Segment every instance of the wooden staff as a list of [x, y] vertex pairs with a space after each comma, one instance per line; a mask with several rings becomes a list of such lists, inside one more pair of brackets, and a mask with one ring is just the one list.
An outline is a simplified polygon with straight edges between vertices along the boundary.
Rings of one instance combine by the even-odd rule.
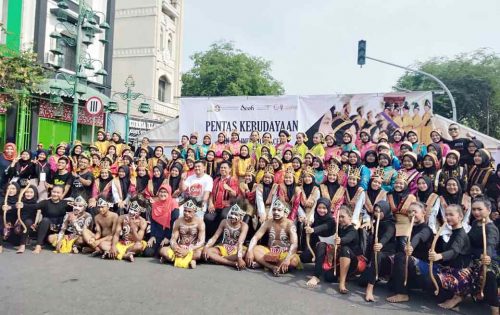
[[[439, 286], [434, 276], [433, 271], [433, 261], [430, 261], [429, 264], [429, 275], [433, 284], [435, 288], [434, 294], [437, 296], [439, 293]], [[431, 245], [430, 252], [434, 252], [435, 251], [435, 247], [440, 235], [446, 224], [447, 223], [443, 223], [435, 235]]]
[[[23, 227], [23, 233], [25, 233], [27, 232], [27, 228], [21, 217], [21, 208], [18, 208], [17, 211], [17, 219]], [[18, 199], [18, 203], [21, 202], [22, 198], [27, 190], [30, 186], [29, 183], [20, 193]]]
[[[484, 289], [486, 281], [487, 271], [487, 266], [483, 263], [482, 270], [482, 278], [480, 284], [480, 296], [482, 300], [484, 297]], [[486, 235], [486, 218], [482, 218], [482, 227], [483, 247], [483, 257], [486, 257], [487, 255]]]
[[334, 242], [334, 254], [333, 258], [334, 276], [338, 275], [337, 274], [336, 269], [337, 254], [337, 250], [336, 237], [338, 236], [339, 226], [339, 218], [340, 208], [337, 212], [336, 219], [336, 230]]
[[[378, 211], [377, 214], [376, 224], [375, 231], [374, 244], [377, 244], [378, 242], [378, 237], [380, 218], [380, 211]], [[375, 271], [375, 280], [378, 281], [379, 274], [378, 261], [378, 256], [377, 251], [374, 251], [374, 255]]]
[[[311, 234], [307, 233], [306, 234], [306, 243], [307, 247], [311, 253], [312, 257], [312, 262], [315, 262], [315, 257], [316, 259], [315, 253], [312, 248], [310, 242]], [[310, 227], [310, 226], [308, 223], [306, 227]]]
[[[412, 216], [411, 219], [410, 226], [407, 237], [407, 246], [405, 247], [409, 248], [411, 244], [411, 239], [412, 231], [414, 223], [414, 216]], [[408, 272], [409, 256], [410, 255], [406, 254], [405, 267], [405, 272], [404, 285], [406, 288], [408, 277]]]
[[[7, 216], [7, 211], [3, 209], [2, 208], [3, 212], [3, 222], [4, 230], [6, 229], [7, 225], [7, 219], [6, 214]], [[3, 206], [7, 206], [8, 196], [8, 189], [10, 185], [11, 184], [8, 184], [6, 189], [4, 202], [3, 205]], [[2, 237], [4, 237], [3, 235]], [[5, 233], [4, 234], [5, 236]]]

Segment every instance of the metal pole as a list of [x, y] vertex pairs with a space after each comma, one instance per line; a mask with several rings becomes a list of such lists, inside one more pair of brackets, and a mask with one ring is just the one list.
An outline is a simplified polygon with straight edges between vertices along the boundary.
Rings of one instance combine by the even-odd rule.
[[127, 90], [127, 98], [126, 96], [127, 104], [126, 122], [125, 131], [125, 141], [128, 146], [129, 134], [129, 130], [130, 116], [130, 112], [132, 96], [131, 93], [132, 95], [131, 87], [128, 87]]
[[77, 137], [78, 115], [78, 110], [79, 100], [77, 91], [78, 89], [79, 79], [78, 77], [80, 69], [80, 59], [81, 39], [80, 41], [82, 19], [81, 15], [82, 7], [82, 0], [79, 0], [78, 7], [78, 19], [76, 27], [76, 42], [75, 49], [76, 47], [75, 57], [76, 61], [75, 76], [73, 99], [73, 112], [71, 128], [71, 143], [73, 144]]
[[95, 127], [95, 116], [93, 116], [92, 128], [91, 137], [91, 145], [95, 144], [94, 143], [94, 139]]
[[368, 59], [385, 64], [404, 69], [408, 71], [418, 73], [426, 76], [429, 77], [437, 82], [446, 92], [451, 102], [453, 115], [452, 120], [456, 122], [457, 120], [457, 116], [456, 105], [453, 97], [450, 91], [447, 87], [443, 82], [433, 75], [423, 71], [409, 68], [392, 63], [388, 62], [378, 59], [366, 56], [365, 58]]

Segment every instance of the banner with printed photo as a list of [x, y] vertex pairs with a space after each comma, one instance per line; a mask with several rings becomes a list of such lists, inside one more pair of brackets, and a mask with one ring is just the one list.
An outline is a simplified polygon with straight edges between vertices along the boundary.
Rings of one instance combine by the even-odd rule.
[[390, 135], [397, 127], [408, 131], [413, 129], [417, 130], [420, 140], [427, 144], [430, 140], [429, 136], [432, 129], [431, 113], [432, 105], [432, 92], [412, 92], [410, 93], [386, 93], [352, 94], [298, 96], [263, 96], [245, 97], [181, 98], [179, 132], [179, 136], [188, 135], [195, 131], [199, 133], [199, 140], [205, 133], [210, 133], [215, 142], [218, 133], [222, 131], [229, 135], [231, 131], [237, 129], [240, 133], [240, 140], [244, 143], [248, 141], [251, 131], [270, 132], [273, 138], [277, 141], [279, 131], [283, 129], [287, 130], [294, 136], [299, 131], [306, 132], [310, 142], [314, 133], [319, 131], [325, 134], [334, 134], [338, 143], [342, 143], [342, 135], [347, 130], [351, 130], [354, 136], [362, 129], [368, 129], [376, 141], [379, 130], [387, 130]]

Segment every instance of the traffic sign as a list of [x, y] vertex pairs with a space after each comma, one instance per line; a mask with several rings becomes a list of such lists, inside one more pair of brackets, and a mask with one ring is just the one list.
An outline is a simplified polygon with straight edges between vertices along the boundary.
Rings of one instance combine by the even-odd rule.
[[88, 114], [92, 116], [96, 116], [96, 115], [100, 114], [103, 109], [103, 102], [99, 97], [93, 96], [87, 100], [85, 104], [85, 108]]

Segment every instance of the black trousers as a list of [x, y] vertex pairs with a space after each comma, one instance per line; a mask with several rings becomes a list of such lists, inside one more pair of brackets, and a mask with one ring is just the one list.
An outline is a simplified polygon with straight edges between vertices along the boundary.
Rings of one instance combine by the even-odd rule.
[[[392, 270], [391, 261], [391, 257], [395, 253], [377, 252], [378, 274], [380, 276], [384, 276], [391, 275], [391, 268]], [[361, 286], [365, 286], [367, 284], [375, 284], [376, 280], [375, 257], [373, 256], [369, 264], [366, 269], [362, 274], [358, 282]]]
[[418, 272], [416, 265], [416, 259], [413, 257], [409, 257], [408, 262], [408, 271], [407, 286], [404, 285], [405, 270], [406, 260], [406, 254], [401, 252], [400, 252], [395, 255], [393, 264], [392, 269], [392, 276], [390, 282], [390, 287], [392, 291], [396, 294], [408, 294], [409, 289], [425, 288], [425, 277], [429, 278], [428, 274], [423, 275]]
[[217, 209], [212, 213], [206, 212], [204, 216], [204, 219], [206, 231], [206, 240], [208, 241], [215, 233], [221, 221], [226, 218], [229, 211], [229, 208], [225, 208], [221, 209]]
[[39, 224], [37, 230], [37, 241], [36, 245], [43, 246], [46, 238], [47, 238], [49, 232], [50, 226], [52, 223], [52, 221], [51, 220], [47, 218], [43, 218]]

